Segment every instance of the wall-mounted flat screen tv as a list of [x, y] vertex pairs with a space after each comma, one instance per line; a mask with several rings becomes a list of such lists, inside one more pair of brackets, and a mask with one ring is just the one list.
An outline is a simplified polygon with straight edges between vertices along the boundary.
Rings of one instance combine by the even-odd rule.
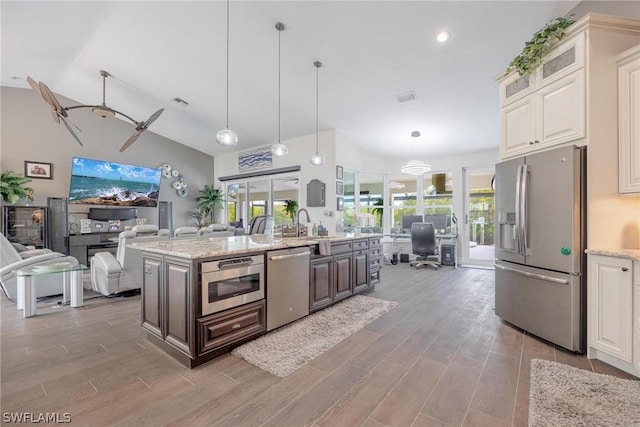
[[69, 203], [77, 204], [119, 206], [157, 207], [161, 177], [161, 169], [122, 164], [108, 161], [74, 157], [72, 161], [71, 179], [69, 195]]

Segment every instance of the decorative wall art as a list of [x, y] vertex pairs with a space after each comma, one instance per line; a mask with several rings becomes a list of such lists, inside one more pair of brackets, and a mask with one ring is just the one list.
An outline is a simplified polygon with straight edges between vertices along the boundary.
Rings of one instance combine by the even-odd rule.
[[25, 177], [33, 178], [38, 179], [53, 179], [53, 164], [51, 163], [40, 162], [30, 161], [24, 161], [24, 173]]
[[344, 202], [343, 197], [337, 197], [337, 203], [336, 210], [339, 211], [343, 211], [344, 207]]
[[162, 173], [162, 177], [169, 180], [172, 180], [171, 187], [175, 190], [179, 197], [183, 198], [187, 197], [189, 193], [188, 189], [188, 185], [183, 175], [178, 170], [173, 168], [171, 164], [165, 163], [161, 167]]
[[341, 166], [336, 166], [336, 179], [341, 180], [343, 179], [343, 167]]
[[271, 147], [267, 146], [245, 151], [239, 153], [238, 160], [239, 171], [245, 171], [270, 168], [273, 166], [272, 161], [272, 156]]
[[341, 181], [337, 181], [336, 184], [336, 195], [340, 196], [343, 195], [343, 182]]

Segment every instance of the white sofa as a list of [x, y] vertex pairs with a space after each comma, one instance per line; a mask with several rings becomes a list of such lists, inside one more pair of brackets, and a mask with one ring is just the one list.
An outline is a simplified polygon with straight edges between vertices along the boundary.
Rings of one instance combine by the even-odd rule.
[[[16, 270], [32, 266], [64, 261], [78, 262], [74, 257], [65, 257], [63, 253], [54, 252], [48, 249], [39, 249], [25, 250], [19, 245], [13, 245], [4, 235], [0, 234], [0, 283], [4, 293], [10, 300], [15, 302], [17, 295], [17, 278], [15, 274]], [[63, 294], [63, 281], [61, 276], [57, 274], [47, 274], [35, 278], [36, 286], [36, 298], [59, 294]]]
[[[128, 248], [127, 245], [133, 243], [169, 240], [169, 233], [158, 229], [158, 234], [149, 234], [139, 235], [134, 231], [125, 231], [120, 233], [118, 239], [118, 246], [116, 256], [108, 252], [100, 252], [95, 254], [91, 261], [91, 283], [94, 290], [106, 296], [117, 294], [127, 291], [142, 288], [142, 255], [140, 250], [133, 248]], [[150, 229], [146, 227], [143, 232], [148, 233]]]

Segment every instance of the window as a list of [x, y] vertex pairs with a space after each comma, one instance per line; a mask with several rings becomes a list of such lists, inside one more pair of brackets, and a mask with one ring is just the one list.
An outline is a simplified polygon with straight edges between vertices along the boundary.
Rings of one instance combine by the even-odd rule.
[[359, 189], [359, 206], [358, 225], [365, 227], [370, 231], [377, 232], [382, 232], [383, 220], [383, 208], [384, 200], [383, 196], [384, 182], [384, 176], [381, 174], [365, 173], [358, 173]]
[[446, 215], [448, 218], [447, 223], [447, 227], [451, 227], [452, 222], [451, 218], [453, 211], [453, 176], [452, 172], [443, 172], [439, 173], [425, 174], [423, 177], [423, 183], [424, 195], [423, 199], [424, 209], [424, 215]]
[[393, 175], [389, 176], [389, 184], [391, 219], [391, 232], [401, 232], [402, 228], [402, 216], [417, 215], [417, 181], [416, 177], [405, 174]]
[[236, 181], [226, 181], [225, 186], [225, 199], [226, 217], [228, 222], [236, 222], [242, 219], [245, 226], [249, 224], [252, 218], [262, 215], [273, 215], [275, 232], [283, 226], [291, 224], [291, 218], [286, 212], [285, 207], [288, 201], [299, 201], [299, 173], [289, 172], [289, 173], [267, 176], [262, 176]]

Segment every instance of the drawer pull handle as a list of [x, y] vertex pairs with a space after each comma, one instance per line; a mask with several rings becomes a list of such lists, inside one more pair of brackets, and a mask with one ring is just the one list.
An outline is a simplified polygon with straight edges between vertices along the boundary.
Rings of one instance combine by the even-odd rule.
[[627, 267], [623, 267], [620, 269], [624, 272], [628, 271], [628, 268]]
[[240, 328], [241, 326], [241, 324], [237, 323], [236, 323], [232, 325], [232, 329], [234, 330]]

